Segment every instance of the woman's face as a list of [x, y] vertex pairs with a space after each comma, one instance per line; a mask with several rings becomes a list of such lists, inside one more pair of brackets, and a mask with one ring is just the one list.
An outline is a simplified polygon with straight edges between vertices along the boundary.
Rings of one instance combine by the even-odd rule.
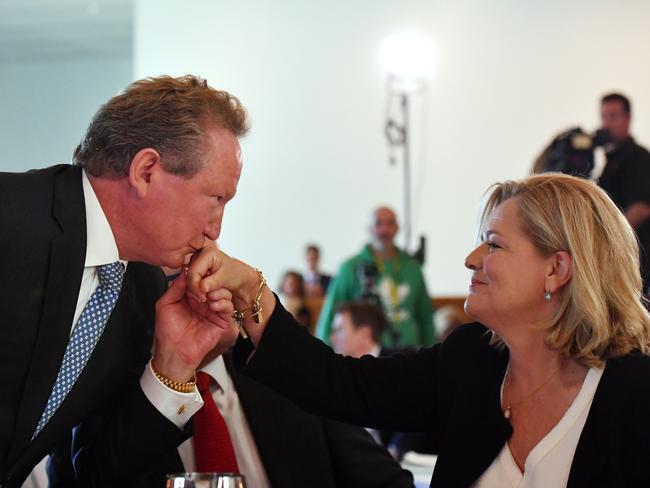
[[495, 208], [487, 223], [482, 238], [483, 242], [467, 256], [465, 264], [472, 272], [469, 294], [465, 304], [466, 313], [472, 318], [481, 322], [498, 333], [510, 325], [529, 325], [545, 318], [548, 314], [548, 303], [544, 301], [546, 279], [553, 270], [552, 257], [544, 257], [524, 232], [518, 213], [518, 203], [516, 199], [508, 199]]
[[284, 280], [282, 286], [282, 291], [286, 296], [295, 297], [300, 296], [300, 283], [299, 278], [294, 275], [287, 275]]

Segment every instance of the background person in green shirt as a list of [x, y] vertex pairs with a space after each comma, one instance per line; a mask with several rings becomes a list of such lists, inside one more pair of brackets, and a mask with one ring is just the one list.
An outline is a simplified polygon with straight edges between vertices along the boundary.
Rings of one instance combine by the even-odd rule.
[[[362, 249], [360, 253], [344, 262], [329, 287], [317, 326], [317, 336], [329, 345], [333, 318], [339, 303], [361, 299], [364, 289], [359, 270], [361, 266], [374, 264], [377, 270], [374, 291], [379, 297], [389, 322], [399, 338], [399, 346], [429, 346], [435, 343], [435, 335], [433, 325], [433, 307], [427, 290], [419, 263], [394, 245], [394, 241], [399, 229], [395, 212], [388, 207], [380, 207], [373, 212], [370, 228], [371, 242]], [[395, 346], [394, 341], [390, 334], [384, 334], [384, 346]]]

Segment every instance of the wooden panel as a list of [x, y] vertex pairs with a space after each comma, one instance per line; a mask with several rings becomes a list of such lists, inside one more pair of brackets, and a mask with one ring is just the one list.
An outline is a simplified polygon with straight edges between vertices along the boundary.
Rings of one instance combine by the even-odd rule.
[[[432, 297], [432, 302], [436, 310], [441, 308], [447, 305], [451, 305], [460, 309], [463, 310], [465, 299], [467, 297], [461, 296], [441, 296], [437, 297]], [[322, 308], [324, 299], [321, 297], [310, 297], [305, 299], [305, 304], [311, 315], [313, 323], [315, 324]]]
[[[438, 310], [444, 306], [453, 306], [457, 308], [464, 313], [464, 304], [466, 297], [462, 296], [443, 296], [439, 297], [433, 297], [432, 300], [435, 309]], [[467, 322], [470, 319], [465, 316]]]

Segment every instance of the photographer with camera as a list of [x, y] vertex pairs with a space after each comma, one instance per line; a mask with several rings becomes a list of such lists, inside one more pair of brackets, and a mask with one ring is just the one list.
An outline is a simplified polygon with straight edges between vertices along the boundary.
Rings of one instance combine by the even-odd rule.
[[332, 331], [332, 322], [337, 306], [344, 302], [358, 300], [381, 305], [385, 312], [392, 329], [389, 333], [384, 335], [384, 346], [429, 346], [436, 342], [433, 324], [433, 307], [424, 280], [420, 266], [416, 260], [395, 246], [394, 241], [399, 229], [395, 212], [388, 207], [380, 207], [373, 212], [370, 228], [371, 242], [364, 247], [361, 252], [344, 263], [329, 287], [317, 327], [317, 336], [329, 345]]
[[641, 249], [641, 272], [646, 293], [650, 282], [650, 263], [647, 254], [650, 250], [650, 153], [643, 147], [637, 144], [630, 133], [631, 105], [628, 98], [618, 93], [611, 93], [601, 98], [601, 117], [602, 127], [608, 131], [612, 142], [606, 147], [607, 163], [598, 181], [599, 186], [605, 190], [613, 201], [622, 211], [630, 224], [636, 231]]
[[[643, 147], [637, 144], [630, 133], [631, 111], [631, 103], [627, 97], [619, 93], [611, 93], [602, 97], [600, 106], [601, 126], [594, 134], [588, 134], [578, 127], [565, 131], [555, 137], [533, 164], [532, 174], [551, 171], [564, 173], [591, 179], [597, 181], [598, 185], [605, 190], [613, 201], [621, 210], [637, 234], [640, 246], [641, 268], [644, 291], [647, 295], [650, 282], [650, 260], [647, 255], [650, 251], [650, 153]], [[599, 177], [595, 162], [594, 150], [599, 147], [603, 147], [606, 157], [606, 162]]]

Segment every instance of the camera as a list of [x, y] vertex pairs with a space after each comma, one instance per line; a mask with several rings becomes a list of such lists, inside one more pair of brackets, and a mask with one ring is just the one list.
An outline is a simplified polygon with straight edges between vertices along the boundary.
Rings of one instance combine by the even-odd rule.
[[594, 134], [588, 134], [579, 127], [575, 127], [564, 132], [557, 136], [546, 149], [542, 155], [541, 171], [556, 171], [588, 179], [594, 167], [594, 148], [608, 145], [612, 141], [610, 133], [605, 129], [598, 129]]
[[383, 309], [381, 299], [375, 290], [375, 283], [379, 272], [375, 263], [371, 262], [362, 262], [357, 265], [357, 275], [362, 286], [359, 296], [356, 298], [360, 301], [377, 306]]
[[[379, 274], [377, 266], [374, 262], [362, 262], [357, 265], [357, 275], [362, 285], [361, 291], [356, 300], [373, 305], [384, 311], [384, 309], [381, 298], [375, 289], [376, 280]], [[396, 348], [400, 346], [401, 334], [388, 319], [386, 333], [390, 336], [392, 343], [392, 347]]]

